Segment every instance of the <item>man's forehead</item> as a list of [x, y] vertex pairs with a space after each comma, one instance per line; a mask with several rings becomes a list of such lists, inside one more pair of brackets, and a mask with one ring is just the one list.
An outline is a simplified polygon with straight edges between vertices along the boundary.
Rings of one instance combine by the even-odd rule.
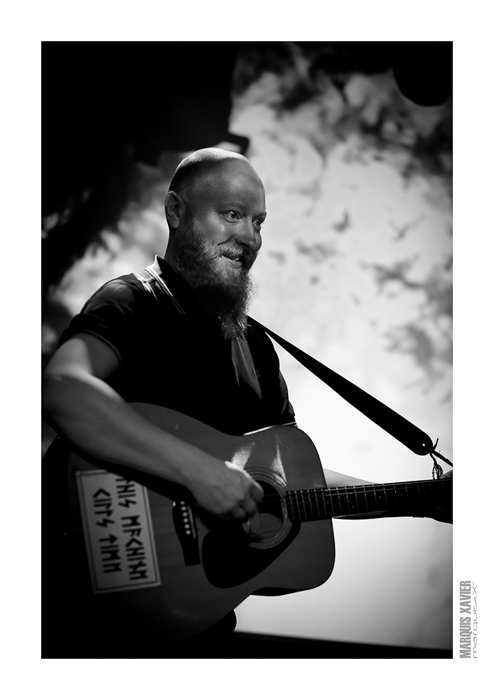
[[253, 197], [264, 200], [264, 188], [261, 180], [248, 161], [232, 160], [219, 161], [212, 167], [200, 173], [194, 180], [192, 190], [199, 197], [225, 198], [234, 197], [240, 198]]

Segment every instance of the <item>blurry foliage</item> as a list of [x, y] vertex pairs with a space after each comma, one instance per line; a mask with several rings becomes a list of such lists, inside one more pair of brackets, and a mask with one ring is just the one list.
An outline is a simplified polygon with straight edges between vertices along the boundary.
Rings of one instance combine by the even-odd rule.
[[[410, 156], [404, 167], [407, 177], [422, 168], [441, 175], [452, 176], [452, 101], [448, 98], [444, 103], [424, 108], [406, 97], [398, 87], [392, 68], [393, 43], [298, 42], [294, 43], [252, 43], [240, 44], [233, 82], [233, 92], [237, 106], [254, 101], [274, 107], [278, 114], [297, 110], [306, 103], [318, 104], [318, 118], [322, 128], [313, 132], [313, 143], [325, 156], [335, 142], [353, 132], [358, 132], [365, 137], [369, 146], [387, 150], [391, 148], [408, 149]], [[324, 128], [332, 136], [325, 143], [320, 133]], [[410, 54], [410, 61], [416, 60], [421, 48]], [[417, 73], [417, 81], [426, 82], [426, 75]], [[264, 74], [264, 78], [259, 83], [259, 77]]]
[[[264, 44], [258, 54], [254, 44], [240, 45], [234, 80], [233, 127], [249, 135], [253, 162], [263, 175], [270, 203], [269, 234], [265, 242], [268, 258], [282, 266], [275, 282], [263, 281], [263, 303], [271, 305], [269, 313], [293, 332], [291, 318], [299, 318], [301, 342], [311, 342], [307, 329], [318, 326], [329, 349], [339, 342], [337, 329], [341, 319], [356, 315], [356, 305], [365, 311], [361, 323], [375, 324], [387, 355], [403, 355], [393, 366], [406, 367], [425, 391], [434, 384], [443, 397], [448, 393], [452, 338], [451, 325], [452, 303], [451, 257], [452, 99], [440, 104], [418, 105], [399, 90], [387, 45], [313, 44]], [[295, 285], [306, 310], [301, 314], [302, 302], [292, 301], [288, 290]], [[398, 382], [407, 374], [398, 370]]]

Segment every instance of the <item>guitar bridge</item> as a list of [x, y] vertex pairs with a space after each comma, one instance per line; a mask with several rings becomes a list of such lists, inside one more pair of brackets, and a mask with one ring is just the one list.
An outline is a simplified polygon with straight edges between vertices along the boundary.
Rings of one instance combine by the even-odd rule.
[[198, 536], [194, 512], [190, 506], [184, 501], [173, 502], [173, 519], [175, 530], [181, 544], [185, 565], [194, 565], [200, 563], [199, 544]]

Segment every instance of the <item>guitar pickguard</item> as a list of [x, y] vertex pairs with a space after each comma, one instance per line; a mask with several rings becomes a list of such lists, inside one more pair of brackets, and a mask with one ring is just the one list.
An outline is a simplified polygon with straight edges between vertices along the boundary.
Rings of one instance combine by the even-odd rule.
[[215, 531], [210, 531], [204, 538], [202, 550], [202, 563], [205, 575], [212, 585], [219, 588], [228, 588], [240, 585], [250, 580], [267, 568], [292, 542], [300, 530], [299, 524], [292, 526], [282, 542], [267, 549], [260, 549], [252, 547], [249, 543], [248, 536], [241, 528], [219, 528]]

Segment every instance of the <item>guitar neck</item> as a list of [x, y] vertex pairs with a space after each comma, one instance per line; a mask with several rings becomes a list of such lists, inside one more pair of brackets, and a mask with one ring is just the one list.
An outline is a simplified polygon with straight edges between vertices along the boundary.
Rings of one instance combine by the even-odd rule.
[[450, 479], [444, 480], [430, 480], [350, 486], [344, 487], [299, 490], [289, 491], [285, 498], [289, 517], [294, 522], [303, 522], [326, 519], [334, 517], [388, 510], [417, 513], [426, 508], [429, 503], [436, 503], [439, 499], [452, 497], [452, 483]]

